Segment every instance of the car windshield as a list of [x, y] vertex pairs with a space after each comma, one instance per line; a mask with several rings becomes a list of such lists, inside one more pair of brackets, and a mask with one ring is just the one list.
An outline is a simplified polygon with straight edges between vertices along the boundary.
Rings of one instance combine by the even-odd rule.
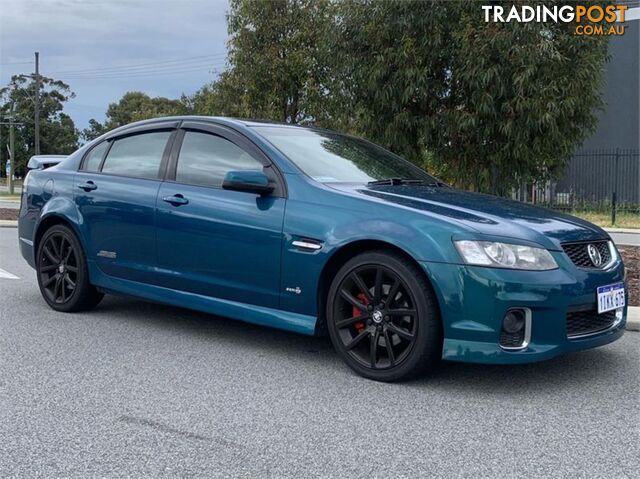
[[365, 140], [330, 132], [294, 127], [260, 126], [255, 128], [259, 133], [284, 154], [304, 172], [318, 182], [327, 183], [358, 183], [379, 182], [383, 180], [413, 180], [430, 184], [439, 184], [437, 180], [409, 162], [390, 152]]

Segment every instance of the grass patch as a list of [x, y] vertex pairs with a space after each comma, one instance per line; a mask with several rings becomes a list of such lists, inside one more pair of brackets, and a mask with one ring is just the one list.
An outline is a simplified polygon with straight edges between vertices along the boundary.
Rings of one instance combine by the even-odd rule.
[[[23, 184], [23, 180], [14, 180], [13, 183], [14, 186], [21, 187]], [[5, 187], [7, 186], [7, 182], [6, 178], [0, 178], [0, 186], [4, 186]]]
[[640, 228], [640, 213], [636, 212], [616, 212], [616, 221], [615, 225], [612, 225], [611, 220], [611, 212], [597, 212], [577, 211], [573, 211], [568, 214], [584, 219], [601, 227], [633, 228]]
[[7, 192], [0, 191], [0, 200], [20, 200], [20, 194], [15, 194], [11, 195]]

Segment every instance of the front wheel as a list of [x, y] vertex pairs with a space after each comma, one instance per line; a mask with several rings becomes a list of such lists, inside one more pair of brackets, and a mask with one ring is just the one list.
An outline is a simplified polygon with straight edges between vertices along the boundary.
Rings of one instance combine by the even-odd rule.
[[327, 326], [333, 344], [337, 352], [350, 367], [362, 376], [379, 381], [395, 381], [409, 379], [427, 371], [440, 358], [442, 337], [439, 311], [436, 299], [431, 287], [418, 267], [403, 256], [383, 251], [374, 251], [361, 254], [351, 259], [338, 271], [329, 291], [327, 305]]
[[39, 244], [37, 253], [36, 264], [38, 282], [42, 296], [50, 307], [57, 311], [72, 312], [91, 309], [99, 303], [103, 296], [89, 281], [89, 276], [85, 256], [80, 243], [72, 230], [63, 225], [54, 225], [45, 232]]

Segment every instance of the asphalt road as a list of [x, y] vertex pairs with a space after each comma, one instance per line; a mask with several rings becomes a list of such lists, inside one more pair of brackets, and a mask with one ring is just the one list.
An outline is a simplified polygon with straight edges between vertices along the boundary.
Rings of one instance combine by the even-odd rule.
[[640, 232], [632, 233], [610, 232], [610, 236], [617, 245], [623, 245], [636, 246], [640, 247]]
[[0, 229], [0, 267], [20, 279], [0, 279], [0, 476], [5, 477], [342, 477], [640, 477], [639, 397], [640, 333], [629, 333], [612, 345], [532, 365], [506, 367], [443, 363], [440, 370], [423, 380], [404, 384], [382, 384], [359, 378], [342, 365], [326, 339], [305, 337], [132, 299], [107, 297], [97, 310], [84, 314], [59, 314], [47, 308], [39, 296], [33, 272], [18, 256], [16, 228]]

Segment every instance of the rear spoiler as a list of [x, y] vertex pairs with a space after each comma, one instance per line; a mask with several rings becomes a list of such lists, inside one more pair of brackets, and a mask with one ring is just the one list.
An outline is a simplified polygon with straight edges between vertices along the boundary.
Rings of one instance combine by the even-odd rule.
[[54, 166], [58, 164], [68, 156], [65, 155], [37, 155], [31, 157], [27, 165], [28, 170], [42, 170]]

